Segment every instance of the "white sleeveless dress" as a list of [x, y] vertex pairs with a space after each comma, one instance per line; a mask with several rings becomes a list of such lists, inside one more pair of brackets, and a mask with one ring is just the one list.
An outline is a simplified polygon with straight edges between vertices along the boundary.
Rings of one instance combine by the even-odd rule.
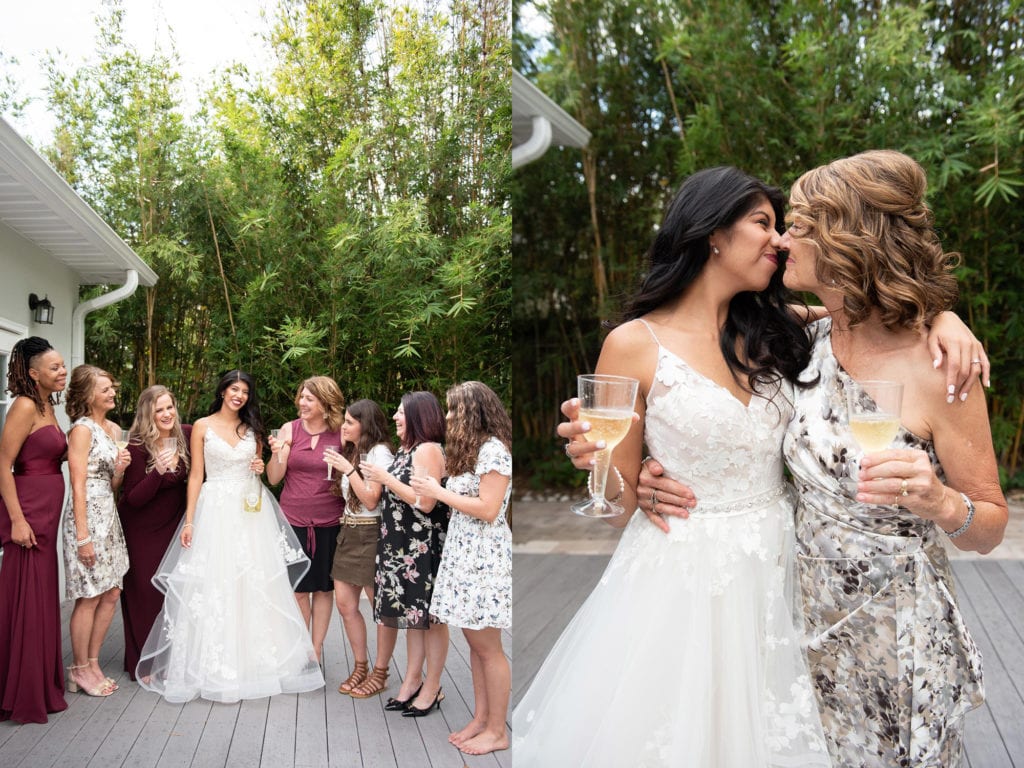
[[691, 486], [699, 502], [688, 520], [670, 518], [667, 536], [638, 512], [628, 524], [600, 582], [554, 646], [512, 717], [515, 765], [527, 768], [680, 768], [737, 768], [830, 766], [793, 606], [793, 502], [782, 473], [781, 440], [792, 412], [790, 387], [784, 384], [771, 400], [755, 396], [746, 407], [727, 390], [701, 375], [659, 343], [658, 365], [646, 404], [645, 443], [670, 476]]
[[243, 510], [243, 497], [252, 477], [249, 467], [257, 447], [251, 431], [233, 447], [209, 428], [204, 435], [205, 480], [197, 502], [191, 548], [185, 549], [180, 545], [180, 526], [152, 581], [165, 595], [164, 606], [144, 645], [136, 671], [139, 684], [178, 704], [199, 697], [213, 701], [226, 702], [313, 690], [325, 685], [306, 626], [295, 602], [293, 587], [310, 565], [272, 495], [261, 486], [262, 502], [260, 511], [254, 513]]

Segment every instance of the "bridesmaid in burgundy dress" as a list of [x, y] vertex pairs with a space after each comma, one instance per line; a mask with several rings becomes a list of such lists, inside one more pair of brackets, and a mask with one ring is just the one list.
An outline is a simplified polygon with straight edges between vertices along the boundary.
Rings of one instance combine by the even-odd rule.
[[4, 548], [0, 573], [0, 720], [10, 719], [20, 723], [47, 723], [47, 714], [66, 710], [62, 660], [60, 602], [58, 590], [58, 529], [66, 486], [61, 470], [67, 447], [66, 437], [55, 419], [54, 406], [66, 385], [67, 372], [63, 359], [44, 338], [30, 337], [17, 342], [12, 352], [8, 372], [8, 389], [16, 398], [9, 408], [0, 441], [0, 542]]
[[151, 582], [184, 514], [190, 461], [189, 444], [191, 425], [180, 425], [175, 398], [165, 386], [155, 385], [144, 390], [139, 398], [135, 420], [131, 427], [128, 448], [133, 460], [126, 471], [118, 508], [129, 556], [130, 567], [124, 578], [121, 600], [125, 640], [124, 667], [134, 681], [142, 647], [163, 605], [164, 596]]

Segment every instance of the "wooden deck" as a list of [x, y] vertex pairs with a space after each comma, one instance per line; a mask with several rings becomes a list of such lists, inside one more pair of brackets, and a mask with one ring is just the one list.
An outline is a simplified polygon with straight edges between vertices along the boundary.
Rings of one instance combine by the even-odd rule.
[[[1024, 768], [1024, 590], [1024, 561], [1003, 559], [963, 559], [953, 563], [961, 609], [985, 660], [986, 704], [967, 716], [966, 745], [970, 768]], [[551, 646], [599, 579], [608, 560], [608, 555], [514, 554], [514, 605], [515, 627], [513, 643], [513, 706], [520, 700]]]
[[[337, 687], [352, 668], [338, 616], [333, 617], [324, 653], [326, 688], [314, 692], [277, 696], [230, 705], [197, 700], [184, 705], [169, 704], [155, 694], [140, 689], [123, 671], [123, 638], [119, 612], [100, 654], [105, 672], [118, 680], [121, 689], [107, 698], [94, 698], [81, 694], [67, 694], [69, 709], [50, 717], [47, 725], [0, 723], [0, 764], [3, 768], [65, 766], [77, 768], [224, 766], [282, 768], [510, 768], [512, 761], [508, 751], [477, 757], [464, 755], [447, 742], [448, 735], [470, 720], [473, 698], [468, 647], [460, 630], [451, 630], [451, 643], [442, 685], [446, 695], [440, 711], [415, 720], [382, 709], [387, 696], [396, 693], [406, 664], [404, 634], [400, 635], [392, 665], [389, 689], [384, 695], [360, 701], [337, 693]], [[64, 630], [65, 664], [70, 663], [70, 642]], [[361, 609], [368, 618], [371, 610], [364, 598]], [[71, 603], [64, 605], [65, 629]], [[507, 632], [503, 641], [507, 650], [512, 646]]]

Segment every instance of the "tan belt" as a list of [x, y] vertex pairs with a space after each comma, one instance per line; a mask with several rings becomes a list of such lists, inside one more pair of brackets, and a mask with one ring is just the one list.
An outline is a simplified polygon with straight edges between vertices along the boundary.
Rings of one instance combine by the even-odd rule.
[[380, 521], [379, 516], [364, 517], [345, 514], [342, 520], [343, 525], [351, 526], [368, 525], [372, 524], [379, 525]]

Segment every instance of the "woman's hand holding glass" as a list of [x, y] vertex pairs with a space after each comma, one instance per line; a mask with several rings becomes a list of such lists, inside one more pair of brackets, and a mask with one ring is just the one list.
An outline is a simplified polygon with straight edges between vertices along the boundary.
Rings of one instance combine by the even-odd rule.
[[899, 448], [874, 452], [861, 458], [856, 500], [863, 503], [884, 507], [900, 506], [925, 519], [936, 519], [942, 516], [948, 496], [945, 486], [935, 474], [927, 453], [919, 449]]
[[268, 444], [273, 454], [276, 456], [278, 463], [284, 463], [284, 448], [291, 445], [290, 441], [282, 440], [280, 436], [281, 429], [276, 429], [271, 431], [271, 435], [268, 439]]
[[335, 449], [331, 448], [325, 448], [323, 461], [331, 468], [338, 470], [341, 474], [348, 475], [353, 471], [354, 467], [344, 456]]
[[421, 497], [436, 500], [442, 487], [438, 479], [433, 477], [428, 474], [413, 476], [410, 480], [410, 485], [417, 495], [417, 501]]
[[176, 468], [176, 463], [178, 444], [176, 437], [160, 439], [160, 448], [154, 457], [153, 465], [155, 470], [162, 475]]
[[359, 472], [367, 483], [373, 482], [387, 485], [387, 479], [391, 477], [385, 468], [371, 463], [367, 461], [362, 461], [359, 466]]

